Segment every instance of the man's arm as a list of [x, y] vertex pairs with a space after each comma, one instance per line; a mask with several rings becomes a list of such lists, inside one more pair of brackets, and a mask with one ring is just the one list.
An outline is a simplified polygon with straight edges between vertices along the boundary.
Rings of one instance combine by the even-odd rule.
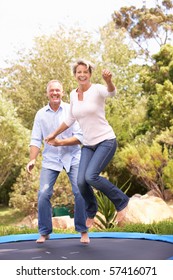
[[40, 151], [41, 150], [37, 147], [32, 145], [30, 147], [30, 159], [29, 163], [28, 163], [26, 168], [28, 173], [31, 174], [32, 169], [34, 168], [37, 157]]

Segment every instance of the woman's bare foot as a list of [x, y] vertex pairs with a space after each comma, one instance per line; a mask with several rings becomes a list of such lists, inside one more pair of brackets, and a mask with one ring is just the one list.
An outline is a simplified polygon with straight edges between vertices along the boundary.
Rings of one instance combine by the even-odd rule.
[[94, 218], [87, 218], [86, 223], [86, 227], [88, 227], [88, 228], [92, 227], [92, 226], [94, 223]]
[[50, 236], [48, 235], [42, 235], [39, 237], [40, 238], [36, 240], [36, 243], [43, 243], [47, 240], [48, 240]]
[[115, 224], [118, 224], [122, 222], [126, 215], [127, 209], [127, 205], [125, 208], [118, 212], [117, 213], [116, 217]]
[[81, 237], [80, 242], [84, 244], [89, 244], [90, 242], [90, 240], [87, 232], [81, 232]]

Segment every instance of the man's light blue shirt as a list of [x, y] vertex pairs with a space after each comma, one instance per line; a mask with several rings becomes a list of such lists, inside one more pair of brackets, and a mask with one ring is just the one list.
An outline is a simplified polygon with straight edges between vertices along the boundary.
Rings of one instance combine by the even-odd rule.
[[[51, 133], [64, 121], [68, 114], [70, 109], [70, 104], [61, 101], [60, 107], [56, 112], [52, 110], [49, 104], [39, 110], [36, 114], [34, 121], [31, 138], [30, 146], [32, 145], [40, 148], [44, 142], [44, 146], [42, 156], [43, 157], [42, 162], [42, 167], [50, 169], [60, 171], [64, 168], [68, 173], [71, 165], [78, 164], [80, 159], [81, 151], [80, 145], [66, 146], [61, 146], [55, 147], [48, 144], [43, 141], [47, 136]], [[63, 139], [75, 136], [82, 144], [83, 139], [82, 132], [77, 122], [76, 122], [65, 131], [56, 137]]]

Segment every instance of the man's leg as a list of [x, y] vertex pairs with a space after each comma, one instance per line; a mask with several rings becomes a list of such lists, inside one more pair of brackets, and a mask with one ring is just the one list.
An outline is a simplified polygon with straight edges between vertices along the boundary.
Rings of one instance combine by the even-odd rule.
[[53, 191], [53, 187], [60, 172], [44, 168], [42, 168], [40, 176], [40, 188], [38, 194], [38, 225], [40, 236], [40, 238], [35, 242], [40, 243], [42, 243], [49, 238], [49, 235], [52, 231], [52, 208], [50, 200], [52, 196]]

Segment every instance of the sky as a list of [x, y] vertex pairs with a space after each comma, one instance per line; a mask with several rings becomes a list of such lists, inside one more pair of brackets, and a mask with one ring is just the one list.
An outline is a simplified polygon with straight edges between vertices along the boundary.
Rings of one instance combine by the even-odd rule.
[[151, 6], [154, 0], [87, 0], [81, 0], [0, 0], [0, 35], [1, 39], [0, 48], [0, 68], [6, 67], [5, 60], [15, 58], [15, 55], [18, 50], [32, 48], [33, 44], [33, 39], [38, 36], [52, 34], [58, 29], [59, 25], [68, 26], [79, 26], [89, 31], [96, 31], [107, 23], [112, 20], [112, 15], [115, 10], [119, 10], [121, 6], [129, 6], [133, 5], [137, 7], [141, 7], [143, 2], [146, 2], [147, 7]]

